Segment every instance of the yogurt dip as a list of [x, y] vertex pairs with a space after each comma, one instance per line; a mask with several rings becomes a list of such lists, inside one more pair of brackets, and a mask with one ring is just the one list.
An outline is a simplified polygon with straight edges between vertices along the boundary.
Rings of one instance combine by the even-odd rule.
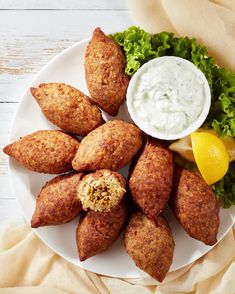
[[185, 59], [172, 56], [164, 56], [152, 60], [143, 65], [134, 75], [130, 81], [127, 93], [127, 105], [129, 113], [136, 124], [145, 132], [152, 136], [160, 139], [173, 140], [186, 136], [200, 127], [208, 115], [211, 99], [209, 86], [207, 80], [202, 72], [192, 63]]

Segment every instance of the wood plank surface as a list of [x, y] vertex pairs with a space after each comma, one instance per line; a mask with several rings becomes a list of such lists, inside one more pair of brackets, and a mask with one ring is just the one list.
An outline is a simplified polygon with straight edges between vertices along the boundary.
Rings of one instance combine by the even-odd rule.
[[[7, 144], [8, 140], [11, 122], [17, 105], [16, 103], [0, 103], [0, 124], [1, 128], [0, 145], [0, 149], [2, 150], [3, 147]], [[11, 185], [9, 176], [8, 171], [8, 156], [6, 155], [1, 151], [0, 153], [0, 199], [2, 198], [7, 199], [11, 199], [15, 198]], [[0, 216], [1, 214], [1, 208], [0, 210]]]
[[9, 221], [13, 221], [17, 223], [17, 224], [26, 222], [25, 221], [24, 218], [21, 212], [21, 208], [20, 207], [15, 199], [4, 199], [0, 198], [0, 223], [2, 222]]
[[[83, 0], [75, 1], [70, 0], [50, 1], [24, 0], [18, 1], [14, 0], [1, 0], [0, 5], [0, 110], [0, 149], [8, 143], [9, 133], [12, 119], [18, 103], [25, 89], [35, 74], [52, 58], [64, 49], [81, 40], [89, 37], [95, 27], [101, 26], [104, 31], [108, 33], [125, 29], [132, 24], [127, 8], [125, 0], [110, 1], [108, 0], [93, 0], [87, 1]], [[23, 217], [16, 200], [10, 181], [8, 170], [8, 157], [0, 150], [0, 221], [15, 219], [19, 222], [23, 222]]]
[[39, 9], [53, 9], [60, 10], [58, 9], [81, 10], [83, 9], [88, 10], [120, 10], [127, 9], [127, 0], [94, 0], [90, 1], [86, 0], [33, 0], [0, 0], [0, 9], [34, 9], [32, 10]]
[[[128, 12], [124, 11], [114, 11], [111, 13], [108, 11], [44, 11], [0, 11], [0, 34], [1, 38], [0, 43], [0, 102], [18, 102], [24, 90], [35, 73], [53, 57], [60, 52], [74, 43], [90, 36], [95, 27], [101, 26], [104, 31], [109, 33], [122, 30], [131, 25], [131, 21]], [[14, 19], [14, 22], [9, 23], [8, 19]]]

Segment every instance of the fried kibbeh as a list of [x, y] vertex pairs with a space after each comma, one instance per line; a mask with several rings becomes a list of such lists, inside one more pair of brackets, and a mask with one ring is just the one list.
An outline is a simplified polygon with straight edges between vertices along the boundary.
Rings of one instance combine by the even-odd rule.
[[126, 58], [124, 53], [118, 43], [104, 34], [100, 28], [95, 28], [92, 38], [87, 47], [85, 58], [85, 67], [86, 83], [92, 99], [96, 105], [109, 114], [109, 115], [116, 116], [120, 106], [124, 101], [126, 97], [126, 93], [129, 82], [129, 77], [125, 73]]
[[140, 211], [137, 211], [132, 214], [130, 221], [126, 228], [124, 232], [124, 242], [125, 248], [129, 256], [132, 258], [136, 265], [138, 267], [147, 273], [152, 277], [160, 282], [163, 281], [172, 264], [175, 244], [172, 235], [171, 230], [169, 226], [163, 217], [159, 216], [154, 220], [150, 219]]
[[79, 141], [72, 137], [66, 134], [61, 131], [51, 130], [41, 130], [28, 135], [23, 137], [17, 141], [4, 147], [3, 151], [8, 155], [19, 161], [22, 165], [30, 170], [41, 173], [56, 174], [67, 172], [72, 170], [72, 160], [75, 155], [79, 145]]
[[148, 217], [154, 219], [160, 214], [163, 209], [169, 198], [172, 186], [173, 174], [174, 163], [173, 162], [173, 154], [163, 142], [162, 142], [152, 138], [148, 140], [139, 156], [132, 166], [130, 171], [129, 184], [131, 194], [134, 200]]
[[40, 84], [38, 88], [32, 88], [30, 89], [33, 96], [34, 96], [42, 111], [48, 120], [62, 129], [66, 131], [77, 135], [84, 136], [94, 129], [104, 123], [101, 113], [100, 109], [90, 101], [88, 97], [77, 89], [71, 86], [61, 83], [44, 83]]
[[35, 211], [32, 217], [31, 222], [31, 228], [37, 228], [43, 226], [64, 224], [69, 222], [81, 213], [82, 209], [80, 200], [76, 197], [77, 191], [77, 186], [84, 174], [82, 173], [69, 173], [71, 174], [60, 175], [47, 182], [45, 186], [42, 189], [36, 200], [36, 204]]
[[217, 241], [217, 234], [219, 226], [219, 209], [218, 202], [214, 193], [210, 186], [202, 179], [202, 177], [195, 172], [176, 166], [174, 175], [173, 186], [170, 202], [170, 205], [177, 219], [184, 229], [191, 237], [201, 241], [207, 245], [214, 245]]
[[126, 181], [124, 177], [118, 173], [110, 170], [102, 169], [104, 170], [99, 170], [93, 173], [84, 176], [78, 185], [77, 190], [77, 196], [80, 200], [82, 204], [83, 209], [86, 210], [90, 209], [96, 211], [108, 211], [121, 202], [126, 191]]
[[89, 210], [86, 215], [82, 217], [79, 223], [76, 233], [76, 238], [78, 250], [79, 257], [82, 262], [89, 258], [105, 251], [115, 242], [121, 232], [128, 215], [129, 203], [125, 197], [119, 204], [107, 212], [97, 212]]
[[117, 170], [123, 166], [131, 160], [133, 156], [137, 153], [140, 148], [142, 144], [142, 133], [140, 129], [134, 125], [121, 120], [112, 120], [114, 121], [109, 121], [104, 124], [91, 132], [82, 140], [74, 159], [72, 163], [74, 169], [78, 171], [94, 171], [100, 169], [104, 169]]

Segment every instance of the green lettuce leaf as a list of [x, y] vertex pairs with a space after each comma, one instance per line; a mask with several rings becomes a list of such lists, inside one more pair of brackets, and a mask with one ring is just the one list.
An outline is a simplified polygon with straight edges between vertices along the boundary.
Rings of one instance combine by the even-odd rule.
[[127, 62], [125, 71], [130, 77], [146, 62], [154, 58], [162, 56], [171, 55], [187, 59], [196, 65], [205, 75], [208, 81], [211, 90], [212, 102], [210, 112], [206, 121], [205, 122], [205, 127], [212, 127], [221, 136], [230, 136], [235, 137], [235, 75], [228, 70], [217, 66], [213, 57], [208, 56], [208, 52], [206, 47], [199, 44], [195, 38], [181, 37], [175, 37], [173, 33], [163, 32], [152, 35], [137, 27], [133, 26], [122, 32], [111, 35], [112, 38], [118, 42], [125, 52]]
[[235, 204], [235, 162], [231, 163], [230, 164], [229, 169], [225, 176], [219, 181], [212, 186], [212, 188], [214, 191], [218, 199], [222, 201], [223, 203], [224, 208], [228, 208]]
[[230, 136], [235, 137], [235, 75], [228, 70], [224, 68], [214, 67], [213, 70], [213, 91], [215, 99], [212, 104], [210, 112], [207, 120], [220, 136]]
[[127, 60], [125, 71], [131, 77], [139, 68], [143, 64], [153, 58], [157, 57], [156, 53], [153, 49], [151, 43], [151, 35], [137, 27], [133, 26], [121, 33], [116, 33], [110, 36], [123, 48], [126, 56], [126, 62]]
[[[211, 91], [212, 98], [210, 111], [205, 123], [205, 127], [213, 127], [216, 132], [221, 136], [230, 136], [235, 137], [235, 75], [228, 70], [217, 66], [213, 57], [210, 57], [206, 47], [199, 44], [195, 38], [181, 37], [175, 37], [173, 33], [163, 32], [152, 35], [137, 27], [132, 26], [123, 32], [111, 35], [112, 38], [118, 42], [125, 52], [127, 62], [125, 70], [130, 77], [146, 62], [154, 58], [167, 55], [171, 55], [184, 58], [194, 63], [205, 75], [208, 81]], [[218, 182], [212, 186], [218, 198], [222, 200], [226, 208], [235, 205], [235, 163], [231, 163], [227, 174]]]

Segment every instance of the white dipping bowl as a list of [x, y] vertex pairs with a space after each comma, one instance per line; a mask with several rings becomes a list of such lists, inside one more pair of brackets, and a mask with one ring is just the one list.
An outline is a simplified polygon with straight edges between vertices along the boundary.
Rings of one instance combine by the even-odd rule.
[[[132, 119], [137, 126], [146, 133], [151, 136], [159, 139], [168, 140], [174, 140], [179, 139], [188, 135], [198, 129], [203, 123], [208, 115], [211, 103], [211, 97], [210, 88], [207, 80], [205, 76], [194, 64], [187, 60], [179, 57], [171, 56], [166, 56], [153, 59], [141, 66], [133, 76], [130, 81], [127, 91], [127, 105], [128, 111]], [[198, 114], [197, 118], [192, 122], [184, 127], [180, 132], [173, 133], [166, 131], [159, 130], [152, 126], [148, 125], [147, 118], [146, 120], [140, 117], [141, 115], [136, 110], [134, 106], [135, 96], [136, 90], [141, 77], [152, 68], [156, 69], [155, 68], [169, 65], [169, 60], [171, 64], [182, 65], [192, 76], [199, 79], [202, 86], [203, 96], [201, 110]], [[182, 78], [176, 75], [174, 81], [181, 78], [181, 86], [182, 84]], [[151, 86], [145, 83], [145, 87], [150, 88]], [[199, 98], [195, 96], [195, 100]], [[168, 115], [175, 115], [173, 113]], [[140, 107], [144, 107], [144, 105]]]

